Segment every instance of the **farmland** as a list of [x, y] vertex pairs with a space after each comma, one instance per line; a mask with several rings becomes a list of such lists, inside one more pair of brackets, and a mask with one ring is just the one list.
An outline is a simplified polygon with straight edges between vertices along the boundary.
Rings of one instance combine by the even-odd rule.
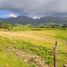
[[53, 67], [53, 50], [55, 42], [56, 40], [58, 43], [58, 67], [62, 67], [63, 64], [67, 64], [67, 28], [66, 30], [56, 29], [44, 29], [46, 28], [39, 30], [32, 30], [34, 29], [27, 30], [23, 30], [19, 31], [21, 30], [16, 30], [14, 29], [10, 31], [9, 30], [5, 31], [7, 30], [0, 30], [0, 67], [40, 67], [38, 66], [43, 67]]

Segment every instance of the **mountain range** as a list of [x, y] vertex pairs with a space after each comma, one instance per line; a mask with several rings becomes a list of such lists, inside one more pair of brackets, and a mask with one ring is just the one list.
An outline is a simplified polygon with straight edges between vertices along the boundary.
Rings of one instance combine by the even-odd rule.
[[61, 14], [57, 13], [55, 14], [53, 14], [49, 16], [41, 17], [40, 19], [36, 18], [38, 19], [34, 19], [30, 17], [24, 16], [20, 16], [13, 18], [14, 17], [6, 18], [0, 18], [0, 22], [5, 22], [15, 24], [20, 24], [27, 25], [28, 24], [36, 26], [38, 25], [49, 24], [53, 24], [51, 23], [58, 24], [67, 24], [67, 13], [65, 14], [63, 14], [59, 13]]

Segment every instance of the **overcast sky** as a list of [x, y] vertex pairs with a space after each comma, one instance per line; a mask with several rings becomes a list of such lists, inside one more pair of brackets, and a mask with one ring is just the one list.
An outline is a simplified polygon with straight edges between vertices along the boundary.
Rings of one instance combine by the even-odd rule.
[[34, 16], [41, 17], [46, 15], [50, 15], [50, 14], [59, 12], [60, 13], [67, 13], [67, 0], [0, 0], [0, 9], [3, 9], [16, 11], [22, 14], [29, 16], [33, 16], [34, 18]]

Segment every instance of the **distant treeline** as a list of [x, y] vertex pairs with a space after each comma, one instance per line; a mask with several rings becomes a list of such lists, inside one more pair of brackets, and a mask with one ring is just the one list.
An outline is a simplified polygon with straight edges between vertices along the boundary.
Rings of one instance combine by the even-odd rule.
[[39, 28], [60, 28], [64, 29], [67, 28], [67, 24], [61, 24], [63, 25], [57, 24], [48, 24], [44, 25], [40, 25]]
[[25, 25], [19, 24], [12, 24], [5, 22], [6, 23], [0, 22], [0, 28], [2, 29], [6, 29], [10, 30], [14, 27], [19, 27], [17, 26], [22, 27], [26, 28], [24, 27], [32, 28], [53, 28], [64, 29], [64, 31], [67, 27], [67, 24], [61, 24], [63, 25], [57, 24], [45, 24], [47, 25], [43, 24], [38, 26], [34, 26], [30, 24]]

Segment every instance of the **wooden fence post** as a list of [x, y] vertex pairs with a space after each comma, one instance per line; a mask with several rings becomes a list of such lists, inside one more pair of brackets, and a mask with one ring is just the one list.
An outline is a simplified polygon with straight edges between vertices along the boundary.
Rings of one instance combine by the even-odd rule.
[[57, 67], [57, 45], [58, 47], [57, 43], [58, 44], [56, 40], [54, 50], [54, 67]]

